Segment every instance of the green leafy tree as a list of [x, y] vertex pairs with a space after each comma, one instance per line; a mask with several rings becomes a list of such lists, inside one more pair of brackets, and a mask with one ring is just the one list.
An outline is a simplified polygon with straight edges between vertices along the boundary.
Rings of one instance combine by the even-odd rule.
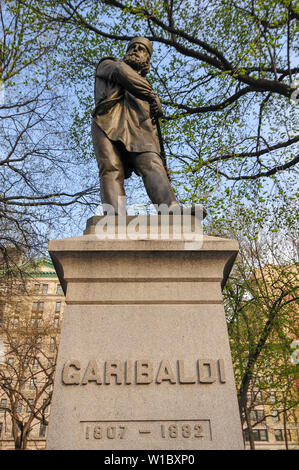
[[[291, 346], [293, 340], [298, 338], [298, 298], [298, 258], [294, 243], [292, 230], [283, 232], [281, 225], [275, 226], [272, 219], [271, 227], [265, 230], [263, 218], [256, 222], [256, 206], [253, 213], [247, 208], [246, 212], [235, 214], [229, 222], [230, 226], [224, 233], [238, 239], [240, 243], [240, 252], [231, 277], [225, 289], [225, 303], [238, 395], [240, 411], [243, 427], [247, 429], [251, 449], [255, 448], [253, 432], [256, 425], [262, 423], [267, 424], [267, 412], [259, 420], [251, 421], [256, 405], [264, 404], [268, 410], [268, 417], [275, 412], [284, 418], [284, 434], [287, 448], [287, 418], [298, 405], [298, 391], [295, 384], [298, 377], [298, 365], [292, 363], [291, 358], [292, 351]], [[269, 222], [269, 207], [264, 212]], [[272, 401], [273, 394], [276, 398]]]
[[[298, 51], [298, 4], [293, 0], [44, 0], [7, 0], [0, 5], [1, 42], [0, 47], [1, 121], [0, 182], [0, 230], [1, 270], [9, 274], [16, 249], [30, 255], [41, 249], [52, 230], [59, 226], [65, 237], [72, 216], [78, 219], [79, 205], [87, 211], [98, 202], [97, 172], [90, 135], [94, 74], [97, 61], [104, 56], [123, 57], [129, 40], [136, 35], [146, 36], [153, 42], [154, 50], [149, 78], [162, 101], [164, 113], [162, 129], [174, 187], [181, 202], [205, 203], [210, 215], [209, 233], [216, 235], [223, 234], [240, 240], [240, 255], [225, 291], [225, 303], [237, 384], [241, 417], [249, 431], [250, 445], [254, 448], [253, 432], [256, 423], [249, 417], [257, 402], [258, 391], [265, 397], [269, 390], [280, 392], [273, 408], [283, 414], [286, 431], [287, 414], [294, 410], [298, 399], [294, 394], [295, 366], [289, 362], [291, 340], [298, 337], [293, 316], [298, 295], [296, 289], [297, 275], [293, 268], [298, 260], [294, 242], [298, 228], [298, 209], [296, 205], [296, 169], [299, 141], [297, 120], [298, 98], [296, 79], [299, 69], [295, 59]], [[19, 335], [18, 361], [14, 364], [14, 373], [6, 381], [10, 365], [1, 370], [12, 414], [23, 394], [14, 377], [23, 368], [29, 333], [25, 322]], [[15, 413], [14, 437], [18, 447], [24, 446], [33, 421], [25, 422]], [[32, 420], [44, 419], [38, 400], [32, 408]], [[36, 330], [30, 348], [34, 350], [34, 341], [42, 331]], [[46, 361], [41, 368], [41, 375], [45, 373]], [[7, 338], [11, 328], [7, 325]]]
[[[245, 0], [241, 1], [201, 0], [162, 0], [121, 1], [115, 0], [58, 1], [30, 2], [32, 12], [49, 24], [63, 26], [68, 35], [68, 41], [62, 48], [65, 59], [61, 65], [63, 75], [78, 95], [78, 104], [73, 123], [73, 136], [81, 156], [93, 158], [89, 131], [90, 115], [93, 104], [93, 77], [96, 64], [101, 57], [111, 55], [122, 57], [128, 40], [135, 35], [145, 35], [154, 42], [154, 52], [149, 79], [162, 99], [164, 110], [163, 132], [172, 172], [173, 183], [181, 202], [204, 202], [212, 213], [223, 213], [228, 202], [235, 204], [252, 193], [253, 188], [269, 193], [273, 186], [278, 195], [280, 181], [284, 177], [293, 182], [294, 168], [298, 161], [298, 131], [296, 123], [296, 75], [299, 70], [296, 60], [299, 10], [296, 2], [291, 0]], [[27, 0], [19, 0], [23, 4], [28, 5]]]

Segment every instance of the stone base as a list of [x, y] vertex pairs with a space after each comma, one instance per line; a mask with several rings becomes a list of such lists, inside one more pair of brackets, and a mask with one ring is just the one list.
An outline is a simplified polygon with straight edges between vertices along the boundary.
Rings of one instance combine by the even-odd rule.
[[204, 236], [201, 248], [186, 249], [186, 242], [178, 240], [99, 240], [89, 224], [89, 234], [80, 237], [51, 241], [49, 250], [61, 282], [66, 292], [66, 303], [59, 350], [47, 443], [49, 449], [244, 449], [221, 290], [230, 270], [238, 250], [237, 241]]

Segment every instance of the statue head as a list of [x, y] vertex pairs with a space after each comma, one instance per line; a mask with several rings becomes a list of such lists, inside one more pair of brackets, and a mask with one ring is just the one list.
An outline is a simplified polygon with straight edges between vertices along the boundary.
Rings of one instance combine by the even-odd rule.
[[126, 54], [124, 59], [126, 63], [143, 76], [144, 76], [149, 72], [150, 64], [150, 58], [152, 54], [152, 45], [150, 41], [146, 38], [142, 37], [134, 37], [129, 43], [127, 49]]

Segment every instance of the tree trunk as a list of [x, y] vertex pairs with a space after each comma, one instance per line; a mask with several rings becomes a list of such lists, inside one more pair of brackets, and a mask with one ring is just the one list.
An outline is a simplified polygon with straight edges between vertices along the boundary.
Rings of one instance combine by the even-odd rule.
[[283, 420], [284, 430], [284, 434], [285, 446], [286, 450], [289, 450], [288, 442], [287, 427], [287, 420], [286, 413], [284, 410], [283, 415]]
[[255, 450], [255, 444], [253, 436], [253, 434], [250, 417], [247, 406], [246, 408], [245, 406], [245, 413], [247, 425], [248, 433], [249, 436], [250, 450]]

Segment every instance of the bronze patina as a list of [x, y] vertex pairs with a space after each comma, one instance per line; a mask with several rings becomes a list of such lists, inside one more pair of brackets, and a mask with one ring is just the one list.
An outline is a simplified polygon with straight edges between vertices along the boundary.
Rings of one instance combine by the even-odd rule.
[[160, 157], [160, 147], [154, 120], [162, 115], [160, 100], [145, 77], [149, 70], [152, 45], [148, 38], [136, 37], [129, 42], [125, 58], [121, 60], [111, 57], [103, 57], [97, 66], [95, 80], [95, 107], [93, 111], [92, 132], [94, 148], [99, 168], [102, 203], [111, 205], [117, 214], [125, 211], [125, 207], [118, 207], [119, 196], [125, 196], [124, 185], [124, 179], [129, 177], [133, 171], [142, 177], [149, 197], [153, 204], [165, 204], [169, 207], [178, 206]]
[[[123, 60], [112, 57], [105, 57], [101, 59], [97, 66], [95, 78], [95, 107], [92, 114], [92, 137], [99, 170], [102, 203], [113, 207], [115, 214], [126, 214], [125, 199], [124, 180], [132, 175], [132, 171], [142, 177], [148, 195], [152, 203], [156, 205], [164, 204], [171, 210], [177, 211], [181, 209], [177, 202], [169, 181], [166, 170], [161, 159], [161, 150], [157, 133], [157, 119], [162, 116], [160, 100], [145, 77], [149, 70], [152, 51], [152, 43], [145, 37], [135, 37], [129, 42], [126, 54]], [[121, 195], [122, 205], [119, 205]]]

